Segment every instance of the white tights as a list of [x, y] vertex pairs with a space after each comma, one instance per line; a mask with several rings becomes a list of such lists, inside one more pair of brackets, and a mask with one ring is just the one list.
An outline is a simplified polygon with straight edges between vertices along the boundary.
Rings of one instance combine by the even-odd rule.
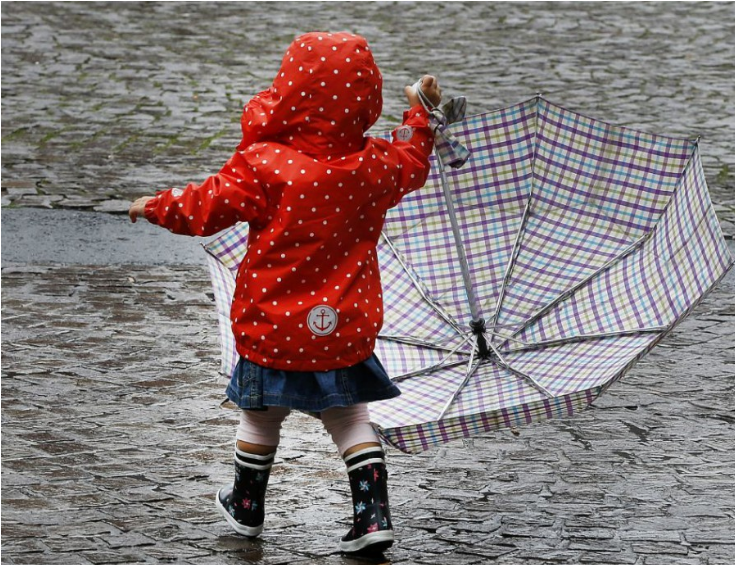
[[[341, 456], [351, 447], [363, 443], [379, 443], [377, 435], [370, 423], [367, 405], [363, 403], [345, 407], [334, 407], [321, 412], [321, 419], [327, 431], [331, 436]], [[290, 412], [290, 408], [272, 406], [265, 410], [242, 410], [240, 423], [237, 429], [237, 440], [253, 444], [275, 447], [279, 445], [281, 425]]]

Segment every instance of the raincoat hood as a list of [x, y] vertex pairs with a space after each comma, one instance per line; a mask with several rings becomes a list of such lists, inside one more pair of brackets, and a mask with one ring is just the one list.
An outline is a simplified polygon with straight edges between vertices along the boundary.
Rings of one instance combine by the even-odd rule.
[[242, 117], [243, 137], [240, 150], [259, 141], [274, 141], [311, 155], [327, 154], [332, 155], [347, 154], [360, 150], [364, 144], [364, 133], [378, 120], [382, 107], [382, 77], [364, 37], [348, 33], [311, 32], [296, 38], [286, 52], [280, 69], [271, 87], [255, 96], [245, 108]]

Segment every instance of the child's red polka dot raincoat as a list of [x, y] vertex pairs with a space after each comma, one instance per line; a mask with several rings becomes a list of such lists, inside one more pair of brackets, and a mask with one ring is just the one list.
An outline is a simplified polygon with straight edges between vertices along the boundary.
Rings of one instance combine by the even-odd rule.
[[145, 206], [146, 218], [179, 234], [210, 235], [241, 221], [251, 224], [247, 253], [239, 270], [231, 314], [232, 326], [240, 356], [263, 366], [292, 371], [324, 371], [356, 364], [371, 356], [384, 314], [376, 247], [387, 210], [397, 204], [405, 194], [424, 185], [428, 173], [432, 139], [426, 111], [417, 106], [404, 114], [404, 124], [393, 133], [394, 143], [364, 136], [380, 115], [382, 104], [382, 79], [365, 39], [348, 33], [309, 33], [294, 40], [271, 87], [253, 98], [245, 107], [242, 117], [243, 138], [237, 150], [219, 173], [208, 178], [204, 183], [161, 192]]

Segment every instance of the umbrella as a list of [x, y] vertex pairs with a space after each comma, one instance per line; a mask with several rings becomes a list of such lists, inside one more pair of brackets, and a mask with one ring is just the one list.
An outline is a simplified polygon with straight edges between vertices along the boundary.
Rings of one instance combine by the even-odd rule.
[[[385, 317], [376, 351], [403, 394], [398, 398], [370, 404], [371, 419], [385, 441], [406, 452], [418, 452], [449, 440], [548, 419], [567, 417], [589, 405], [678, 324], [725, 274], [733, 264], [707, 191], [697, 140], [677, 139], [619, 127], [569, 111], [539, 96], [508, 108], [470, 117], [451, 126], [455, 139], [472, 153], [464, 168], [446, 169], [434, 156], [427, 186], [408, 195], [387, 215], [379, 248]], [[224, 372], [229, 373], [236, 360], [229, 328], [229, 302], [247, 228], [237, 226], [206, 245], [220, 313]]]

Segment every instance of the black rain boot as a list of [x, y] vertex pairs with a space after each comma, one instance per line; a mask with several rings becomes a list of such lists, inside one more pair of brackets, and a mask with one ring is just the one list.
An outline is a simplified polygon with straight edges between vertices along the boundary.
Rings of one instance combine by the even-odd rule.
[[385, 455], [381, 447], [377, 446], [364, 449], [345, 457], [352, 495], [354, 516], [353, 528], [341, 539], [340, 550], [346, 553], [379, 553], [392, 546], [394, 537], [388, 501], [387, 482], [387, 474], [385, 462]]
[[242, 535], [250, 537], [258, 536], [262, 532], [264, 519], [264, 503], [267, 485], [274, 458], [276, 452], [266, 455], [257, 455], [244, 452], [236, 448], [235, 453], [235, 480], [233, 485], [220, 489], [216, 496], [216, 505], [218, 509], [235, 531]]

